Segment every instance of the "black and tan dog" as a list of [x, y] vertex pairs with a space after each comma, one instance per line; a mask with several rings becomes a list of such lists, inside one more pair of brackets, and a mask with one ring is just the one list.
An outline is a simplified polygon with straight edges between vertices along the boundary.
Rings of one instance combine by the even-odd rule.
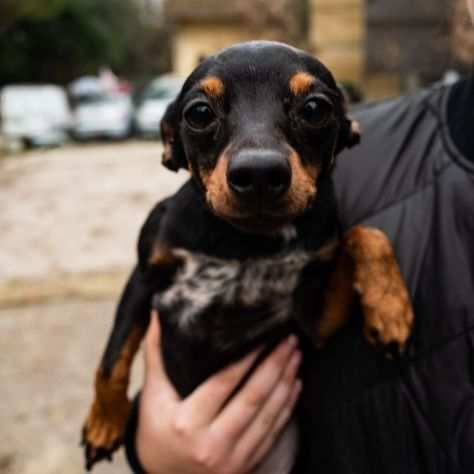
[[346, 117], [344, 99], [329, 71], [317, 60], [303, 52], [279, 43], [253, 42], [233, 46], [204, 61], [188, 78], [178, 98], [169, 106], [161, 126], [164, 145], [163, 163], [172, 170], [189, 169], [192, 178], [173, 196], [156, 205], [142, 228], [138, 246], [139, 260], [124, 291], [107, 347], [96, 376], [96, 396], [83, 431], [88, 467], [112, 453], [121, 443], [130, 407], [127, 392], [131, 363], [149, 322], [150, 306], [154, 295], [162, 326], [162, 349], [168, 375], [183, 397], [211, 374], [263, 342], [271, 346], [291, 331], [303, 331], [307, 336], [306, 352], [320, 346], [346, 321], [355, 292], [363, 308], [365, 332], [370, 341], [404, 346], [409, 336], [413, 317], [408, 296], [388, 240], [379, 231], [358, 227], [341, 236], [330, 173], [338, 152], [359, 142], [358, 128]]

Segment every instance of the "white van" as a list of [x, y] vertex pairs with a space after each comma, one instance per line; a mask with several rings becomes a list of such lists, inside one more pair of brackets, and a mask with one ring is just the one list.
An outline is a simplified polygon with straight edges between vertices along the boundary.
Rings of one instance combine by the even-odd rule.
[[0, 132], [6, 142], [19, 142], [26, 146], [50, 146], [63, 144], [68, 139], [68, 131], [71, 126], [71, 114], [65, 91], [61, 87], [53, 85], [11, 85], [3, 88], [0, 93]]

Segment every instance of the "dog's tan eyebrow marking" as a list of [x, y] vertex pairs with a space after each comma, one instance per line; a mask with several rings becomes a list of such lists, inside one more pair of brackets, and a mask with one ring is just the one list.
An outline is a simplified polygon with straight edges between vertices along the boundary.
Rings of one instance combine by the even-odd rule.
[[315, 83], [316, 79], [313, 75], [305, 72], [298, 72], [292, 76], [289, 82], [289, 88], [292, 93], [296, 96], [298, 96], [308, 92], [312, 85]]
[[222, 81], [218, 77], [214, 76], [208, 76], [200, 81], [200, 85], [203, 91], [210, 97], [218, 99], [223, 97], [225, 92], [225, 87]]

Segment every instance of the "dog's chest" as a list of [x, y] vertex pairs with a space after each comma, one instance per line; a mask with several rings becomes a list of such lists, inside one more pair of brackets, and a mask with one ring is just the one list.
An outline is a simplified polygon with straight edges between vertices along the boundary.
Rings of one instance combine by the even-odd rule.
[[[203, 322], [202, 318], [218, 318], [226, 313], [233, 314], [237, 309], [245, 313], [252, 310], [255, 314], [255, 321], [262, 323], [265, 318], [267, 324], [276, 324], [289, 318], [292, 308], [292, 298], [299, 281], [303, 269], [314, 257], [311, 253], [300, 250], [271, 258], [251, 259], [240, 261], [219, 259], [179, 250], [179, 254], [183, 257], [183, 264], [178, 270], [171, 286], [157, 295], [155, 302], [161, 313], [183, 331], [191, 330], [192, 327]], [[262, 318], [262, 310], [266, 317]]]

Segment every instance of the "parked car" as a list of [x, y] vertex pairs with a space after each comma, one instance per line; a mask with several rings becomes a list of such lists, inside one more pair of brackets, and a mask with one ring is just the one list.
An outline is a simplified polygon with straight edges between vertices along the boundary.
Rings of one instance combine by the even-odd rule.
[[164, 75], [154, 80], [145, 90], [139, 102], [135, 115], [135, 125], [137, 133], [142, 136], [149, 137], [159, 137], [160, 132], [159, 125], [168, 105], [174, 100], [179, 93], [183, 84], [183, 79], [172, 75]]
[[5, 142], [15, 144], [19, 143], [25, 146], [47, 146], [60, 145], [67, 141], [72, 119], [66, 93], [61, 87], [53, 85], [13, 85], [2, 88], [0, 95], [0, 131]]
[[133, 104], [129, 95], [124, 93], [107, 94], [99, 92], [97, 93], [82, 95], [75, 98], [73, 134], [76, 139], [83, 140], [95, 138], [106, 138], [123, 139], [130, 135], [132, 129], [133, 111]]

